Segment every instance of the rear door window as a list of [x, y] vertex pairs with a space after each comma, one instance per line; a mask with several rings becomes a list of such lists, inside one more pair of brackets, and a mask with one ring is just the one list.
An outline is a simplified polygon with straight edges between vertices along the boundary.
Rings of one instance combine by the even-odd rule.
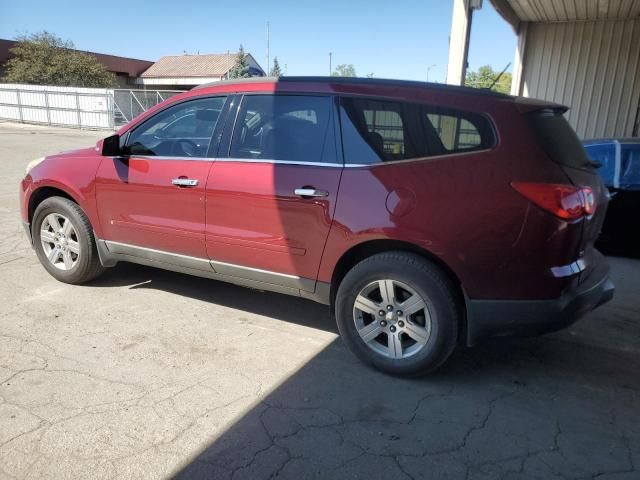
[[296, 95], [247, 95], [243, 98], [234, 130], [230, 153], [231, 158], [259, 160], [272, 160], [320, 163], [336, 163], [335, 137], [332, 118], [332, 97]]

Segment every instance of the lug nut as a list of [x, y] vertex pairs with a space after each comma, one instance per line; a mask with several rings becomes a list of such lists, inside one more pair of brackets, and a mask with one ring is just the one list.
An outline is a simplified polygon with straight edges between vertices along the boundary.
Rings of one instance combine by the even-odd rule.
[[403, 321], [399, 321], [398, 324], [399, 327], [404, 327], [404, 323]]
[[394, 308], [390, 305], [389, 305], [385, 308], [387, 308], [387, 311], [392, 311], [393, 309]]
[[382, 320], [381, 322], [380, 320], [380, 325], [381, 327], [385, 327], [387, 324], [388, 323], [384, 320]]
[[397, 316], [402, 316], [403, 314], [404, 313], [400, 310], [399, 310], [396, 312]]
[[381, 310], [377, 313], [379, 313], [379, 316], [384, 316], [385, 314], [386, 313], [382, 310]]
[[390, 330], [393, 334], [396, 330], [396, 327], [394, 326], [390, 326]]

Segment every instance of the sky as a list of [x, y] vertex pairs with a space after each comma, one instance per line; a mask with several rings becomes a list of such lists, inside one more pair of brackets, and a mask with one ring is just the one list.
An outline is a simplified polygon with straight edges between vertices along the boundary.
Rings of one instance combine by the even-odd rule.
[[[192, 0], [174, 1], [156, 0], [151, 2], [112, 0], [99, 2], [87, 0], [0, 0], [0, 38], [13, 39], [18, 35], [46, 30], [74, 43], [78, 49], [155, 61], [165, 55], [236, 52], [240, 44], [264, 67], [266, 63], [266, 22], [270, 22], [270, 57], [277, 56], [282, 69], [289, 75], [328, 75], [330, 51], [334, 65], [353, 64], [359, 77], [372, 73], [376, 77], [445, 82], [452, 7], [452, 0], [314, 0], [246, 0], [242, 1]], [[475, 13], [472, 26], [469, 68], [476, 69], [483, 64], [501, 71], [513, 58], [517, 39], [511, 28], [495, 11], [489, 1], [485, 0], [482, 10]]]

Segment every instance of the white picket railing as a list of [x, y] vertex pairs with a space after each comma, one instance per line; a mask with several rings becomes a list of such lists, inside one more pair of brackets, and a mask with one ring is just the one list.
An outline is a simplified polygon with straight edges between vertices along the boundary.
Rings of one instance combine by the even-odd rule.
[[149, 108], [181, 91], [125, 90], [30, 85], [22, 84], [0, 84], [0, 119], [29, 123], [80, 128], [112, 129], [129, 121]]
[[113, 90], [105, 89], [45, 86], [17, 84], [0, 84], [0, 118], [22, 122], [82, 128], [114, 128], [113, 109]]

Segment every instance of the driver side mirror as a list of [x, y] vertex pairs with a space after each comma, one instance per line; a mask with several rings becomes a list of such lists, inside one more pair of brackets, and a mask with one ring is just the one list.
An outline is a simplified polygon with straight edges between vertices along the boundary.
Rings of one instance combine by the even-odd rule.
[[120, 148], [120, 137], [117, 133], [108, 137], [103, 140], [102, 149], [102, 156], [119, 156], [123, 154]]

